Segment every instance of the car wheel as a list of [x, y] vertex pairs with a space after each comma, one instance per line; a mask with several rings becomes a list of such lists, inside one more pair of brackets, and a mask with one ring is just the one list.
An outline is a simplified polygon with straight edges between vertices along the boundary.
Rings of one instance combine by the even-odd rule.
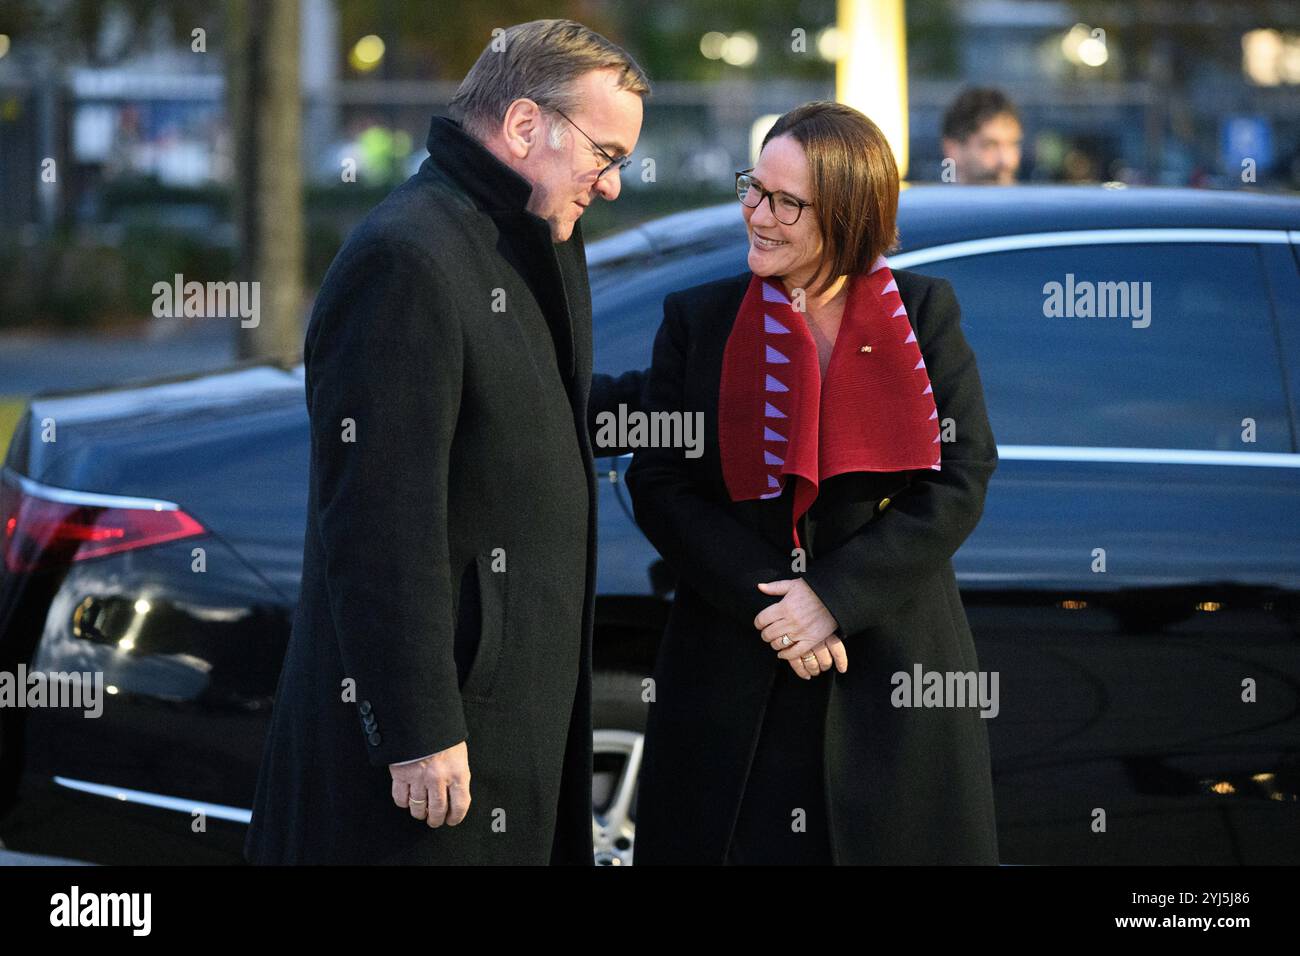
[[642, 678], [628, 673], [597, 672], [593, 678], [593, 841], [596, 865], [631, 865], [635, 834], [635, 804], [643, 744], [647, 705], [641, 700]]

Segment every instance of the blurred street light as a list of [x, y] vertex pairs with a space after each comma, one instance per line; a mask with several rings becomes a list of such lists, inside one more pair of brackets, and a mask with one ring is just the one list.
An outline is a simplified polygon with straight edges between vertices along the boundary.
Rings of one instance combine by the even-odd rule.
[[836, 62], [841, 59], [844, 54], [846, 46], [845, 38], [841, 31], [834, 25], [823, 29], [816, 35], [816, 44], [819, 55], [828, 62]]
[[349, 65], [355, 70], [363, 73], [368, 72], [376, 68], [382, 60], [385, 53], [385, 43], [379, 36], [372, 34], [360, 38], [353, 47], [349, 54]]
[[728, 36], [722, 47], [722, 59], [727, 63], [734, 66], [747, 67], [753, 64], [757, 58], [759, 47], [758, 39], [753, 34], [743, 31]]
[[716, 31], [709, 31], [702, 36], [700, 42], [700, 50], [702, 55], [709, 59], [716, 60], [721, 59], [723, 48], [727, 40], [727, 35]]
[[732, 66], [748, 67], [756, 61], [759, 49], [758, 38], [751, 33], [742, 30], [730, 35], [715, 31], [709, 31], [702, 36], [700, 42], [700, 53], [708, 59], [716, 60], [720, 59]]
[[1061, 45], [1062, 51], [1067, 60], [1077, 65], [1092, 67], [1099, 67], [1105, 64], [1109, 58], [1104, 33], [1101, 29], [1094, 30], [1086, 24], [1076, 23], [1062, 38]]
[[1243, 59], [1242, 64], [1243, 73], [1252, 83], [1263, 86], [1300, 83], [1300, 35], [1282, 33], [1275, 29], [1254, 29], [1243, 34], [1241, 42]]

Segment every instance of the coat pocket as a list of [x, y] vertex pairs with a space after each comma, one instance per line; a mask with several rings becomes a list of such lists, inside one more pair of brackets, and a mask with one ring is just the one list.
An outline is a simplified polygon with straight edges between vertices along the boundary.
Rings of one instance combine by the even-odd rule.
[[492, 558], [480, 555], [465, 570], [461, 583], [455, 654], [462, 698], [483, 700], [491, 696], [501, 660], [506, 624], [507, 573], [492, 571]]

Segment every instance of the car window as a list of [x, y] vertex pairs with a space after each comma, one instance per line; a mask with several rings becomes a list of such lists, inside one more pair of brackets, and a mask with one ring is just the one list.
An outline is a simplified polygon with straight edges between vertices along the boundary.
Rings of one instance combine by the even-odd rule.
[[595, 371], [616, 374], [650, 366], [654, 337], [662, 321], [664, 297], [671, 292], [699, 284], [736, 275], [746, 270], [747, 245], [741, 232], [678, 254], [623, 261], [607, 266], [593, 268], [590, 273], [593, 308], [593, 367]]
[[[976, 353], [995, 435], [1004, 444], [1288, 452], [1292, 450], [1279, 363], [1262, 267], [1255, 245], [1156, 243], [1072, 246], [999, 252], [923, 264], [916, 271], [950, 280], [962, 308], [963, 330]], [[1255, 420], [1255, 443], [1243, 441], [1243, 418]]]

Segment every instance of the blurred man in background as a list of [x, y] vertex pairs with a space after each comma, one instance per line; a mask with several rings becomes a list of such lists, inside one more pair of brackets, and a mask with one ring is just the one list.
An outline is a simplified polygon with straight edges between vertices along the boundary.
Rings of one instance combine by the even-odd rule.
[[945, 159], [945, 181], [950, 181], [947, 168], [950, 164], [956, 182], [972, 184], [1009, 185], [1016, 183], [1021, 159], [1023, 132], [1018, 112], [1009, 98], [997, 88], [976, 88], [965, 89], [950, 105], [942, 121], [942, 146]]

